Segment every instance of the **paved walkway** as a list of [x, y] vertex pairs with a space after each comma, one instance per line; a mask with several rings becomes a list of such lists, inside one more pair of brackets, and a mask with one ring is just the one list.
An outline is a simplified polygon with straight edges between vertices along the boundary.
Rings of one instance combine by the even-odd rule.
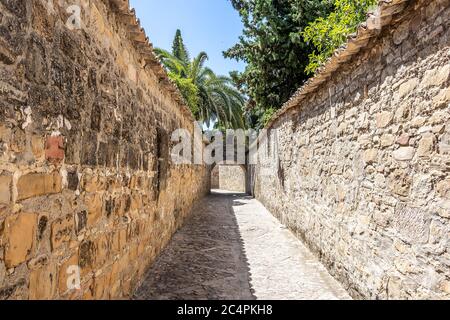
[[148, 273], [143, 284], [135, 293], [134, 299], [274, 299], [349, 299], [348, 295], [338, 282], [334, 280], [306, 247], [285, 228], [256, 200], [242, 194], [235, 194], [223, 191], [215, 191], [212, 195], [207, 197], [197, 205], [193, 214], [180, 231], [176, 233], [171, 242]]

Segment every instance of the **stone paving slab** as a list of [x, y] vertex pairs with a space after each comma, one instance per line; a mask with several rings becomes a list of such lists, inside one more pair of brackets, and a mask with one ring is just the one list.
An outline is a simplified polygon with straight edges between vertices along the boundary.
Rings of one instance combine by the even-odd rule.
[[134, 299], [144, 300], [149, 299], [190, 299], [194, 300], [215, 299], [266, 299], [270, 300], [281, 299], [350, 299], [348, 294], [309, 250], [288, 230], [279, 223], [264, 207], [260, 202], [245, 195], [216, 190], [197, 205], [193, 214], [186, 223], [174, 236], [170, 243], [147, 274], [141, 286], [134, 294]]

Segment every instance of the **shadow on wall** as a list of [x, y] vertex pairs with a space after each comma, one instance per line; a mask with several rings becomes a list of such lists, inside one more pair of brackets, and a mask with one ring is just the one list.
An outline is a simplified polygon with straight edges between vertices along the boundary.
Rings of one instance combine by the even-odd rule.
[[[243, 205], [241, 201], [248, 196], [241, 194], [232, 194], [223, 191], [213, 192], [213, 193], [198, 203], [194, 209], [193, 214], [182, 228], [178, 231], [147, 274], [142, 286], [134, 293], [134, 299], [141, 300], [206, 300], [252, 300], [256, 299], [250, 283], [251, 279], [243, 241], [233, 208], [237, 205]], [[230, 201], [230, 196], [236, 198]]]

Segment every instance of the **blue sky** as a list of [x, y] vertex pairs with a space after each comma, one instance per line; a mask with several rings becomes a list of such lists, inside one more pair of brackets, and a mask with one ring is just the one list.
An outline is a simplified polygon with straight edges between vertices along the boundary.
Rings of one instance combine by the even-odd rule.
[[208, 52], [209, 57], [208, 65], [218, 74], [227, 75], [229, 71], [236, 70], [243, 71], [245, 63], [223, 58], [222, 52], [235, 44], [242, 31], [242, 24], [239, 16], [228, 0], [130, 0], [131, 5], [136, 9], [136, 13], [146, 31], [147, 35], [154, 46], [166, 49], [171, 49], [173, 39], [176, 29], [181, 29], [185, 43], [192, 57], [202, 51]]

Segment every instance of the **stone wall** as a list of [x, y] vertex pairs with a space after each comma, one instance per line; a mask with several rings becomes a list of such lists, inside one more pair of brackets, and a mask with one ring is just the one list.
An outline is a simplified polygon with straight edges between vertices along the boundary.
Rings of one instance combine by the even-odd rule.
[[238, 165], [217, 165], [212, 171], [212, 181], [211, 186], [214, 190], [214, 188], [224, 190], [244, 193], [246, 190], [245, 182], [246, 178], [244, 168]]
[[220, 166], [218, 166], [216, 165], [211, 172], [211, 189], [220, 189]]
[[[121, 11], [113, 5], [114, 1], [91, 0], [71, 1], [33, 0], [26, 1], [0, 0], [0, 299], [30, 298], [97, 299], [127, 297], [188, 214], [194, 201], [209, 191], [209, 172], [205, 166], [172, 165], [169, 157], [170, 135], [173, 129], [184, 128], [193, 131], [192, 117], [177, 97], [161, 70], [161, 66], [143, 58], [143, 51], [150, 55], [148, 42], [141, 32], [133, 12]], [[81, 290], [68, 290], [67, 280], [73, 270], [71, 266], [81, 266]], [[72, 7], [73, 2], [81, 7], [81, 29], [73, 29]]]
[[[271, 123], [268, 138], [261, 141], [261, 146], [270, 154], [279, 154], [279, 162], [270, 158], [251, 168], [254, 194], [285, 224], [310, 246], [336, 278], [340, 280], [354, 297], [375, 299], [414, 298], [450, 298], [450, 104], [450, 41], [450, 6], [447, 0], [409, 1], [375, 37], [315, 89], [305, 93], [303, 99], [291, 108], [285, 109]], [[405, 1], [392, 1], [394, 5]]]

